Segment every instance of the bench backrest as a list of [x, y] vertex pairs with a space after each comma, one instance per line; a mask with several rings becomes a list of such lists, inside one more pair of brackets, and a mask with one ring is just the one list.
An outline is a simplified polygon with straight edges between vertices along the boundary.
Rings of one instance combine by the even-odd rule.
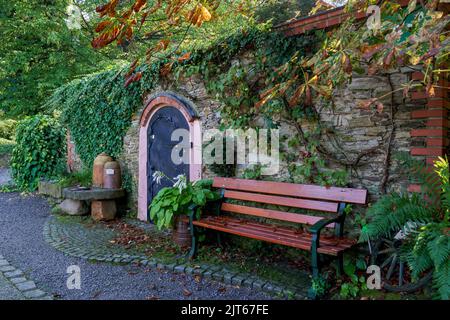
[[[281, 206], [312, 210], [337, 214], [340, 203], [361, 204], [363, 205], [367, 203], [367, 190], [361, 189], [333, 187], [325, 187], [314, 185], [286, 183], [282, 182], [262, 181], [242, 179], [216, 177], [213, 181], [213, 187], [223, 189], [224, 191], [224, 198], [244, 201], [248, 201]], [[311, 225], [324, 218], [322, 217], [312, 216], [275, 210], [266, 209], [240, 205], [224, 202], [221, 208], [223, 211], [291, 222]]]

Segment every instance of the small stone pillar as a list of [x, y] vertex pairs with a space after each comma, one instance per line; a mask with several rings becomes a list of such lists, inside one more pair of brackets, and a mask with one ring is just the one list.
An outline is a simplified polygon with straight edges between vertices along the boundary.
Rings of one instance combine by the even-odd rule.
[[96, 221], [107, 221], [112, 220], [115, 218], [117, 210], [115, 200], [93, 200], [91, 203], [91, 214], [92, 218]]

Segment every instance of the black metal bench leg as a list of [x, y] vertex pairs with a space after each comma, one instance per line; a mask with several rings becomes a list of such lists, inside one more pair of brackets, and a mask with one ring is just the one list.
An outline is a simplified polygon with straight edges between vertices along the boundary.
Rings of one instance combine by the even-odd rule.
[[217, 239], [217, 245], [222, 248], [223, 247], [222, 242], [222, 234], [220, 232], [216, 232], [217, 236], [216, 235]]
[[318, 253], [317, 252], [313, 252], [312, 255], [311, 260], [312, 274], [313, 278], [318, 278], [320, 275], [320, 258]]
[[198, 240], [197, 233], [195, 229], [195, 226], [191, 224], [190, 229], [191, 227], [191, 243], [192, 241], [190, 252], [189, 250], [188, 257], [189, 259], [193, 259], [196, 257], [198, 250]]
[[343, 253], [340, 253], [337, 258], [337, 266], [338, 276], [341, 277], [344, 275], [344, 260]]

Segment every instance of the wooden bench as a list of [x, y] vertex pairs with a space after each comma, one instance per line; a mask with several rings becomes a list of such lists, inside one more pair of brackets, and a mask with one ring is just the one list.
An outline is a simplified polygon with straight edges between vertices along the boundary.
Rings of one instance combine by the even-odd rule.
[[[196, 210], [195, 206], [190, 207], [189, 220], [192, 239], [192, 247], [189, 255], [192, 259], [196, 255], [198, 246], [197, 228], [205, 228], [304, 250], [311, 251], [311, 263], [313, 276], [318, 277], [320, 270], [320, 254], [337, 257], [339, 272], [343, 272], [343, 252], [355, 244], [355, 240], [344, 237], [344, 223], [346, 215], [345, 208], [347, 204], [357, 204], [364, 205], [367, 201], [367, 190], [350, 188], [328, 187], [298, 184], [217, 177], [213, 182], [213, 187], [220, 189], [221, 198], [217, 201], [197, 219], [195, 214]], [[280, 206], [286, 208], [297, 208], [321, 212], [330, 214], [330, 218], [261, 208], [254, 205], [255, 203], [259, 204]], [[321, 235], [323, 228], [332, 228], [334, 232], [329, 236]], [[279, 221], [288, 222], [298, 227], [283, 226], [272, 222]], [[260, 222], [251, 217], [264, 218], [265, 222]], [[308, 230], [303, 230], [302, 224], [309, 226]], [[246, 205], [236, 204], [237, 201]], [[238, 200], [232, 203], [228, 200]], [[249, 202], [254, 203], [251, 207]]]

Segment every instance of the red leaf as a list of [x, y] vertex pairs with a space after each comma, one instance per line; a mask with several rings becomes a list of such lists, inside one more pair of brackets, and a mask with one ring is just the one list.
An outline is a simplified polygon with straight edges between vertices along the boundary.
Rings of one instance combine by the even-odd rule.
[[343, 58], [342, 56], [342, 61], [343, 69], [345, 73], [350, 74], [352, 73], [352, 66], [351, 61], [348, 55], [344, 53]]
[[139, 12], [145, 5], [147, 1], [145, 0], [136, 0], [136, 1], [133, 7], [134, 12]]

